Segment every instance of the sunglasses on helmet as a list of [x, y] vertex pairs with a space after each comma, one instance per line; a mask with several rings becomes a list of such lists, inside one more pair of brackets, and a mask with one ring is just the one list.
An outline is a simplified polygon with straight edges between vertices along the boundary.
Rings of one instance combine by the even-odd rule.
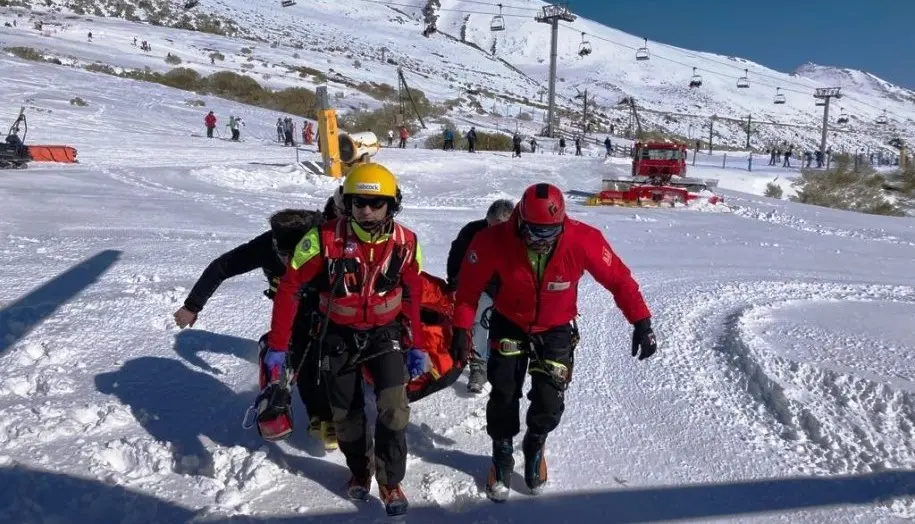
[[562, 232], [562, 224], [542, 225], [524, 223], [522, 226], [521, 231], [530, 241], [551, 241], [557, 238]]
[[364, 197], [354, 196], [352, 199], [352, 203], [353, 207], [360, 208], [369, 207], [374, 210], [381, 209], [388, 201], [388, 199], [381, 197]]

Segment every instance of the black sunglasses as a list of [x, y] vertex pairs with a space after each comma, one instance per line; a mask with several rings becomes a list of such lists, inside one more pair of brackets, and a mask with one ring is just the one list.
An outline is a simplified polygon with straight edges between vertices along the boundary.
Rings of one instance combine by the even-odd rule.
[[352, 202], [352, 206], [359, 208], [369, 207], [374, 210], [381, 209], [387, 203], [387, 199], [379, 197], [366, 198], [364, 197], [353, 197]]

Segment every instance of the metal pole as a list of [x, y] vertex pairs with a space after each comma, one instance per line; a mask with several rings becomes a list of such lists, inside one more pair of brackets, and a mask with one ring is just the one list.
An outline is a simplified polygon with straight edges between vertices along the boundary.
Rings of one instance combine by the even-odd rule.
[[587, 114], [588, 108], [588, 92], [585, 88], [584, 95], [583, 117], [582, 126], [582, 134], [583, 136], [587, 134], [587, 126], [588, 118]]
[[821, 154], [826, 155], [827, 133], [829, 108], [831, 97], [827, 96], [825, 100], [821, 140], [820, 148]]
[[558, 31], [559, 27], [557, 18], [551, 19], [551, 41], [550, 64], [549, 82], [548, 105], [548, 113], [547, 134], [550, 138], [554, 138], [554, 130], [553, 125], [554, 121], [555, 101], [556, 67], [557, 68]]
[[713, 117], [710, 121], [709, 130], [710, 128], [709, 135], [709, 155], [712, 155], [713, 149], [713, 142], [712, 144], [713, 136], [713, 131], [714, 119]]
[[747, 127], [746, 148], [750, 150], [750, 137], [752, 117], [751, 115], [748, 115]]

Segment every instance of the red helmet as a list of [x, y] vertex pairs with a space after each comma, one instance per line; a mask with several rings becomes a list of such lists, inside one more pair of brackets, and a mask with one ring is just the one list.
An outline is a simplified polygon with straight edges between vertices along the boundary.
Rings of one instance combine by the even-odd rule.
[[551, 184], [540, 183], [531, 186], [526, 189], [519, 203], [519, 211], [520, 219], [526, 223], [540, 225], [558, 225], [564, 222], [566, 216], [563, 194], [559, 188]]

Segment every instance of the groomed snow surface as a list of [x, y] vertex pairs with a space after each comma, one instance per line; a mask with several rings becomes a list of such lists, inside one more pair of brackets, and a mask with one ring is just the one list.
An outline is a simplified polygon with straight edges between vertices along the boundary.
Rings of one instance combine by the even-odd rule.
[[[263, 296], [263, 275], [254, 273], [225, 282], [191, 329], [178, 331], [170, 317], [210, 259], [266, 230], [268, 214], [285, 207], [319, 208], [335, 185], [294, 168], [294, 150], [271, 143], [276, 113], [204, 97], [208, 107], [245, 116], [241, 143], [199, 137], [205, 110], [187, 108], [182, 95], [166, 87], [1, 58], [0, 107], [16, 107], [27, 97], [32, 142], [70, 143], [80, 151], [78, 165], [33, 164], [26, 170], [0, 172], [0, 522], [385, 522], [380, 501], [356, 504], [341, 497], [348, 474], [340, 452], [327, 453], [305, 433], [306, 415], [297, 404], [297, 431], [286, 443], [266, 444], [240, 423], [256, 389], [256, 340], [268, 327], [270, 304]], [[536, 499], [517, 491], [505, 506], [488, 502], [482, 492], [491, 446], [485, 431], [485, 398], [466, 394], [466, 380], [413, 406], [408, 433], [410, 453], [405, 488], [413, 505], [407, 520], [420, 523], [628, 522], [725, 519], [743, 522], [898, 522], [915, 517], [915, 270], [915, 221], [822, 209], [725, 190], [726, 206], [650, 210], [583, 207], [581, 199], [569, 198], [570, 215], [600, 227], [639, 279], [654, 316], [660, 349], [658, 357], [641, 363], [628, 356], [631, 330], [606, 292], [587, 277], [579, 288], [582, 338], [563, 422], [546, 444], [551, 479], [545, 494]], [[406, 199], [401, 219], [422, 239], [428, 271], [443, 276], [449, 243], [463, 224], [482, 215], [493, 198], [516, 198], [532, 182], [549, 181], [568, 191], [594, 191], [614, 166], [595, 157], [499, 154], [386, 149], [376, 157], [399, 175]], [[739, 172], [698, 167], [690, 174], [720, 178], [722, 187], [760, 188], [753, 181], [730, 179]], [[80, 93], [89, 106], [70, 106], [71, 93]]]

